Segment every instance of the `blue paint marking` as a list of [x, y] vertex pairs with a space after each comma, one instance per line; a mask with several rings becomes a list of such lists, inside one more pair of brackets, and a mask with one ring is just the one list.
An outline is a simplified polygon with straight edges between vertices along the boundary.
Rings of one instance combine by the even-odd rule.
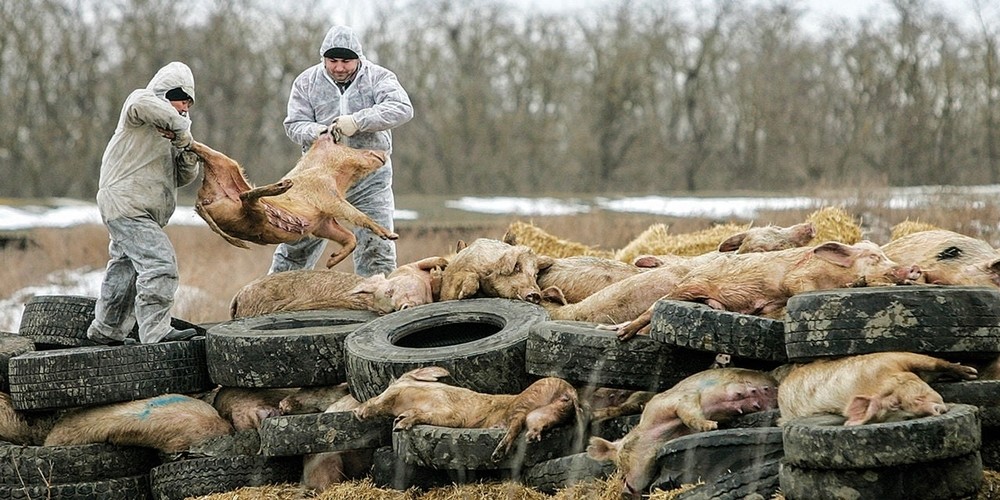
[[186, 397], [179, 395], [168, 395], [164, 396], [159, 396], [148, 401], [145, 406], [136, 416], [140, 420], [144, 420], [148, 418], [154, 409], [172, 404], [183, 402], [187, 400]]

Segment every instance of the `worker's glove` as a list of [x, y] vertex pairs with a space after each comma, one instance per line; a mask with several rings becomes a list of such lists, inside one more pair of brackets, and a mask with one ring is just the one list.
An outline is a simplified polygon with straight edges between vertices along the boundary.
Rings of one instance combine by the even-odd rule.
[[184, 149], [189, 148], [193, 140], [192, 136], [189, 132], [185, 130], [180, 133], [175, 135], [171, 142], [174, 147], [180, 149]]
[[181, 151], [180, 156], [181, 162], [185, 165], [193, 166], [201, 159], [198, 155], [189, 149], [185, 149]]
[[348, 137], [353, 136], [358, 131], [358, 127], [354, 118], [350, 115], [342, 115], [333, 120], [332, 127], [333, 129]]

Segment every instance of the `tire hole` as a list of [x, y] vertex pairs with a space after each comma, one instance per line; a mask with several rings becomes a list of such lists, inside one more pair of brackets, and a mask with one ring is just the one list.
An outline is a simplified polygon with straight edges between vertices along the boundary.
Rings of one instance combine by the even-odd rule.
[[390, 339], [391, 343], [396, 346], [406, 348], [428, 348], [452, 346], [475, 341], [494, 335], [501, 330], [504, 326], [486, 323], [451, 323], [430, 328], [420, 329], [404, 333]]

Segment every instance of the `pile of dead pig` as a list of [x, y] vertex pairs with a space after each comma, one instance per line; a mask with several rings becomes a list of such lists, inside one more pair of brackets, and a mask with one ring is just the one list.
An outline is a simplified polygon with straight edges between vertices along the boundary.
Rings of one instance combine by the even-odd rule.
[[[947, 231], [922, 231], [879, 247], [867, 242], [784, 245], [820, 233], [814, 220], [808, 226], [770, 232], [764, 248], [749, 250], [761, 233], [741, 228], [715, 240], [715, 255], [681, 259], [659, 247], [636, 245], [632, 264], [596, 255], [549, 256], [530, 247], [523, 231], [501, 241], [482, 239], [457, 249], [457, 254], [414, 263], [409, 273], [430, 288], [431, 300], [402, 307], [388, 287], [326, 291], [365, 298], [355, 307], [303, 308], [298, 298], [310, 298], [312, 271], [299, 274], [295, 296], [274, 296], [262, 280], [236, 296], [233, 320], [210, 326], [195, 341], [91, 347], [83, 334], [93, 315], [92, 297], [38, 296], [26, 305], [19, 333], [0, 335], [0, 498], [183, 498], [273, 483], [301, 497], [312, 491], [361, 498], [392, 490], [407, 498], [433, 498], [434, 491], [476, 499], [462, 484], [486, 497], [612, 497], [688, 487], [670, 498], [736, 498], [780, 492], [787, 498], [958, 498], [987, 494], [1000, 456], [997, 388], [992, 363], [1000, 353], [1000, 296], [995, 286], [971, 280], [995, 277], [999, 256], [980, 242]], [[745, 275], [809, 258], [821, 253], [810, 273], [762, 272], [756, 281], [797, 279], [794, 285], [756, 286]], [[240, 498], [277, 498], [263, 487], [239, 492]], [[750, 300], [726, 294], [735, 289], [755, 291]], [[390, 312], [379, 316], [374, 305], [377, 293]], [[794, 289], [776, 308], [773, 295]]]

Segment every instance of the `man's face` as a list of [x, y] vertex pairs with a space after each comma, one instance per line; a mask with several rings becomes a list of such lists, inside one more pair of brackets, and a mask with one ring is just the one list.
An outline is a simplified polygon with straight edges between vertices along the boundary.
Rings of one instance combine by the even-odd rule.
[[335, 82], [346, 82], [354, 73], [357, 69], [359, 64], [359, 59], [351, 59], [329, 58], [324, 57], [324, 61], [325, 69]]
[[188, 110], [193, 104], [193, 100], [187, 99], [189, 100], [177, 101], [168, 101], [181, 116], [187, 116]]

